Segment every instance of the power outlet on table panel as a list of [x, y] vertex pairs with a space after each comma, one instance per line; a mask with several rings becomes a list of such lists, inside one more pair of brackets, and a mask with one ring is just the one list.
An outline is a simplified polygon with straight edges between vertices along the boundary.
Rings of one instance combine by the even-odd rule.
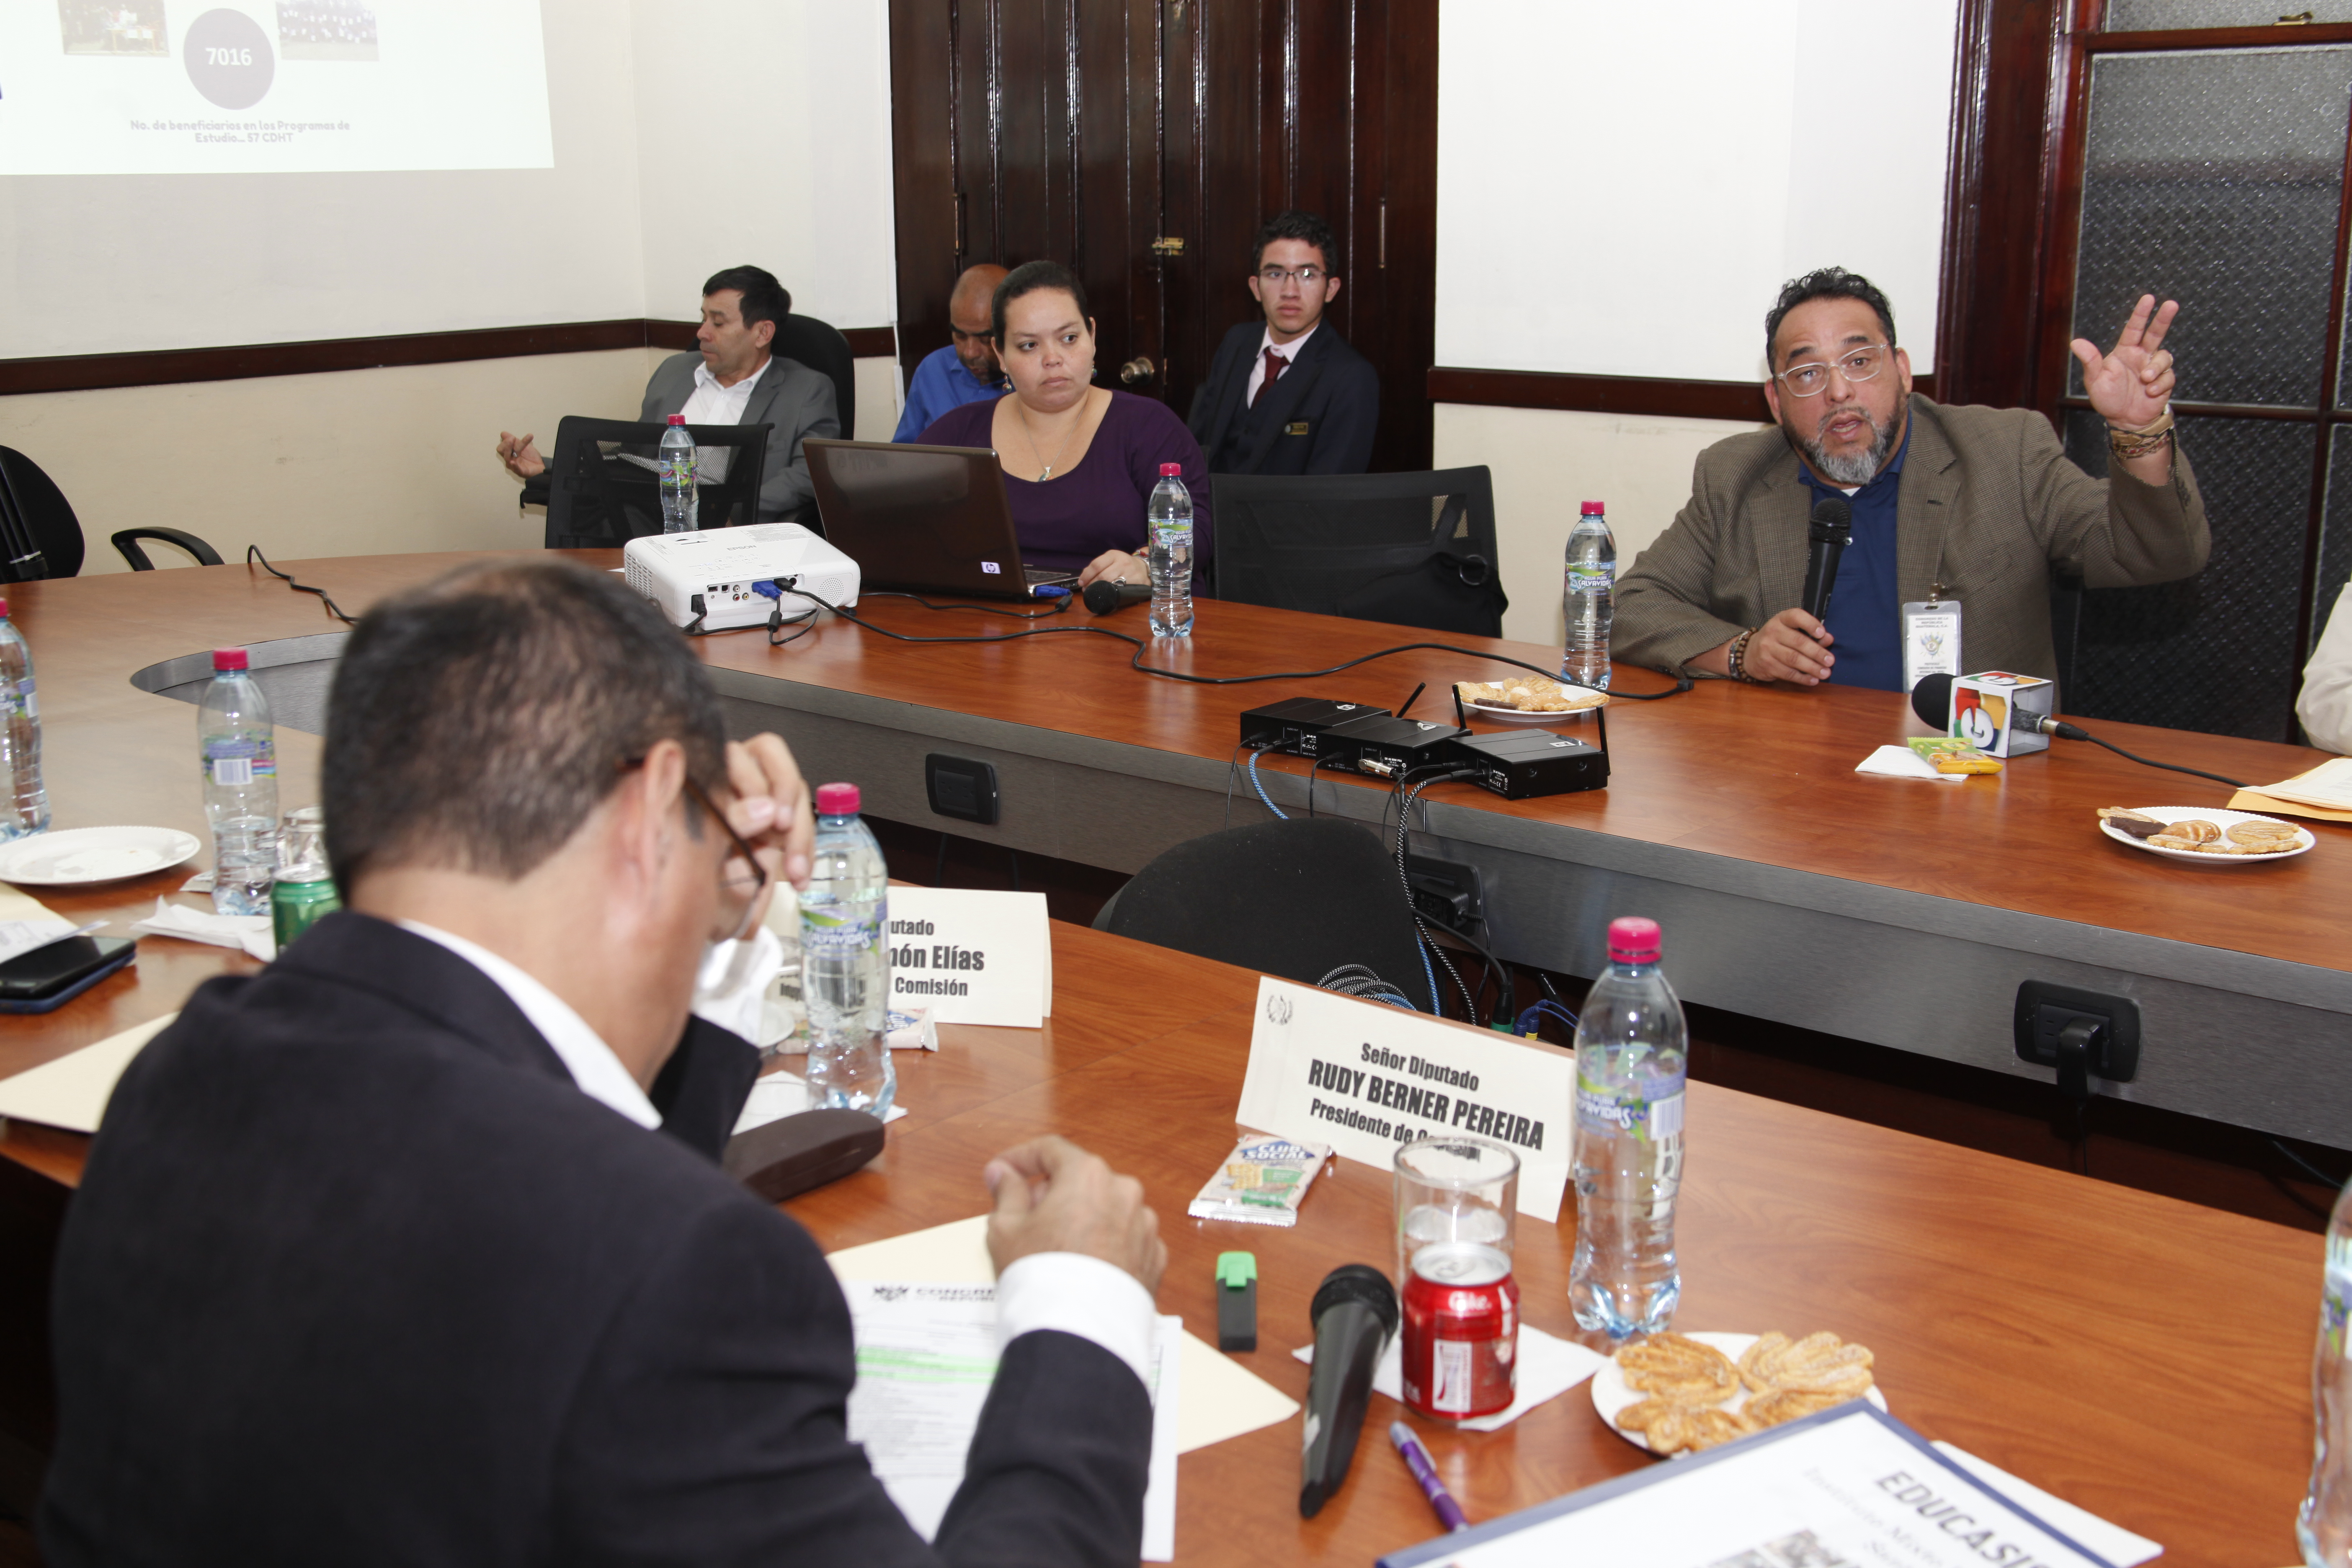
[[1474, 866], [1433, 856], [1409, 855], [1407, 871], [1413, 905], [1423, 914], [1457, 930], [1477, 933], [1484, 921], [1484, 900], [1479, 870]]
[[[2026, 981], [2019, 987], [2013, 1019], [2016, 1054], [2021, 1060], [2054, 1068], [2061, 1066], [2062, 1043], [2071, 1025], [2099, 1026], [2091, 1036], [2087, 1065], [2089, 1076], [2116, 1082], [2129, 1081], [2136, 1076], [2140, 1047], [2140, 1018], [2137, 1002], [2128, 997], [2083, 990], [2045, 982]], [[2087, 1031], [2078, 1027], [2077, 1037]]]

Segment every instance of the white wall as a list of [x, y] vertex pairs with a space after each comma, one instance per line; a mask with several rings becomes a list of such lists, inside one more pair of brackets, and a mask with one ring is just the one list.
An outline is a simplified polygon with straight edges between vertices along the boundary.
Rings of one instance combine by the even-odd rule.
[[1670, 6], [1527, 0], [1483, 0], [1441, 9], [1436, 362], [1444, 365], [1652, 377], [1761, 379], [1761, 319], [1784, 279], [1833, 262], [1868, 275], [1888, 293], [1916, 372], [1932, 370], [1958, 0], [1690, 0]]

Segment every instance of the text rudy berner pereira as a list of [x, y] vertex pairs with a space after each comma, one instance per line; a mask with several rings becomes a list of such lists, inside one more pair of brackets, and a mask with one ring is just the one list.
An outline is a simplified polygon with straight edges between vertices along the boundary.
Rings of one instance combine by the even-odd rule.
[[[1308, 1110], [1311, 1116], [1401, 1142], [1453, 1131], [1487, 1137], [1530, 1150], [1544, 1148], [1543, 1121], [1408, 1081], [1310, 1058], [1307, 1086], [1434, 1124], [1426, 1126], [1370, 1115], [1350, 1106], [1311, 1098]], [[1478, 1076], [1416, 1057], [1403, 1057], [1368, 1044], [1361, 1047], [1361, 1059], [1390, 1069], [1443, 1082], [1454, 1089], [1476, 1090]]]

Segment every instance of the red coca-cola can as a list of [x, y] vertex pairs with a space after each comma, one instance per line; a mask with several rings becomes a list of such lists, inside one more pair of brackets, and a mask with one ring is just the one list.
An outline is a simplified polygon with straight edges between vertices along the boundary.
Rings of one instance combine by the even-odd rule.
[[1509, 1256], [1499, 1248], [1473, 1242], [1450, 1241], [1426, 1245], [1413, 1253], [1402, 1299], [1402, 1352], [1403, 1399], [1412, 1409], [1431, 1416], [1456, 1420], [1496, 1414], [1507, 1409], [1515, 1399], [1519, 1296]]

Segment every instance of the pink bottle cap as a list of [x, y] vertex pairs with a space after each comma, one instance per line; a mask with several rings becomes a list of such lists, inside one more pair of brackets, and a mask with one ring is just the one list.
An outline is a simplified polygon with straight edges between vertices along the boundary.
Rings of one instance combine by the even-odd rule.
[[215, 671], [247, 670], [249, 665], [247, 649], [242, 647], [215, 648], [213, 655], [213, 667]]
[[861, 795], [858, 785], [845, 783], [835, 783], [818, 786], [815, 792], [816, 809], [823, 816], [856, 815], [860, 810]]
[[684, 414], [680, 413], [667, 416], [667, 423], [671, 426], [683, 426], [686, 422]]
[[1608, 932], [1610, 957], [1614, 963], [1644, 963], [1658, 962], [1661, 950], [1661, 932], [1657, 921], [1643, 917], [1623, 917], [1611, 921]]
[[1163, 462], [1160, 467], [1159, 471], [1161, 477], [1181, 477], [1182, 472], [1181, 463]]
[[0, 598], [0, 620], [7, 617], [9, 611], [7, 603], [4, 598]]
[[1587, 500], [1581, 503], [1580, 515], [1586, 516], [1606, 515], [1603, 502], [1597, 500]]

